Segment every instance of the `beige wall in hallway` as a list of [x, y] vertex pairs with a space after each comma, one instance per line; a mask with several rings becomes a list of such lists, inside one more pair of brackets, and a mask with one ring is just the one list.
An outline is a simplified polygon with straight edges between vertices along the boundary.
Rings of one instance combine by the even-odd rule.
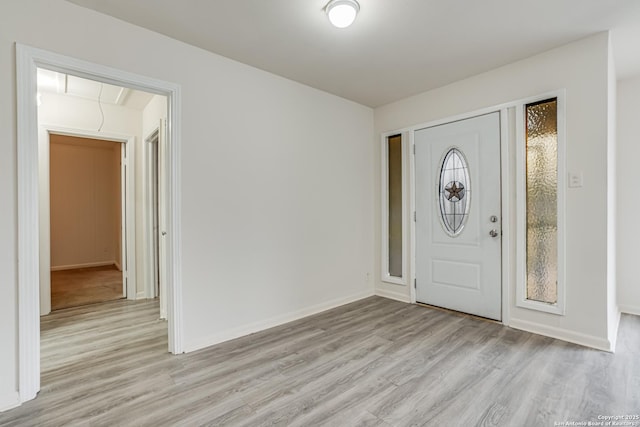
[[59, 135], [51, 135], [50, 159], [51, 253], [51, 270], [120, 263], [120, 227], [121, 219], [120, 162], [120, 143]]

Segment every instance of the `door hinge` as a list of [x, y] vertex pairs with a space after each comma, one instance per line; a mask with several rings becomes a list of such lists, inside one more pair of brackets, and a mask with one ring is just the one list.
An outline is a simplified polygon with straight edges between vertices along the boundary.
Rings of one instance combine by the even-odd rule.
[[417, 289], [417, 280], [418, 279], [414, 278], [414, 289]]
[[413, 213], [413, 218], [414, 222], [417, 222], [417, 215], [415, 210]]
[[414, 142], [413, 147], [413, 153], [415, 156], [416, 152], [416, 146]]

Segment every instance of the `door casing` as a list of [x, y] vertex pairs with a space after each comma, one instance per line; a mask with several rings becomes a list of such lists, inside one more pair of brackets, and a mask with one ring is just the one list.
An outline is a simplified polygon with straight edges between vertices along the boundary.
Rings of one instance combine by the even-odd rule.
[[[145, 298], [151, 298], [159, 297], [160, 306], [160, 319], [167, 319], [166, 283], [167, 271], [166, 265], [157, 261], [166, 258], [166, 240], [163, 234], [166, 230], [166, 156], [166, 120], [161, 119], [158, 127], [144, 140], [144, 162], [146, 171], [143, 179], [144, 190], [146, 194], [144, 202], [145, 206], [144, 211], [143, 239], [145, 264], [147, 279], [145, 285]], [[156, 220], [157, 229], [153, 231], [153, 225]], [[157, 214], [157, 218], [153, 217]]]
[[134, 145], [135, 137], [104, 132], [97, 132], [68, 128], [45, 124], [39, 124], [39, 141], [43, 142], [39, 152], [40, 172], [48, 171], [39, 177], [40, 253], [39, 265], [40, 271], [40, 315], [45, 315], [51, 312], [50, 252], [49, 181], [48, 173], [50, 134], [111, 141], [122, 144], [123, 155], [121, 169], [122, 229], [121, 239], [122, 245], [122, 257], [120, 261], [123, 272], [123, 295], [129, 299], [136, 299], [136, 278], [134, 193], [135, 195], [134, 180], [130, 177], [134, 176]]
[[416, 224], [413, 218], [416, 210], [415, 191], [416, 186], [414, 144], [414, 134], [417, 130], [467, 119], [499, 111], [500, 117], [500, 134], [501, 170], [503, 178], [501, 182], [502, 200], [501, 208], [502, 222], [502, 239], [501, 246], [502, 266], [501, 271], [502, 293], [502, 324], [509, 325], [510, 319], [509, 301], [512, 293], [509, 284], [512, 283], [510, 261], [512, 248], [511, 235], [514, 225], [513, 210], [511, 206], [511, 177], [514, 172], [513, 167], [513, 150], [510, 146], [515, 142], [515, 110], [513, 102], [501, 105], [485, 108], [416, 125], [403, 129], [383, 134], [383, 138], [389, 135], [400, 133], [406, 134], [409, 138], [410, 155], [409, 162], [409, 210], [411, 217], [409, 234], [410, 254], [410, 262], [409, 275], [411, 279], [409, 303], [416, 304]]
[[167, 296], [168, 346], [171, 353], [183, 353], [181, 259], [180, 176], [180, 85], [132, 73], [16, 43], [17, 129], [18, 233], [18, 385], [19, 402], [24, 402], [35, 398], [40, 388], [40, 327], [39, 280], [40, 276], [39, 253], [39, 230], [38, 127], [36, 100], [37, 86], [37, 68], [43, 68], [110, 84], [167, 96], [168, 102], [167, 204]]

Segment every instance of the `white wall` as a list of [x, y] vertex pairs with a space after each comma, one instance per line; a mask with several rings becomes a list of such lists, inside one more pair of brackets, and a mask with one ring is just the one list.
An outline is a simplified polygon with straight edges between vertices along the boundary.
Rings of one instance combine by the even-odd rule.
[[[608, 100], [608, 34], [602, 33], [462, 81], [375, 109], [375, 134], [400, 129], [566, 88], [567, 171], [583, 171], [584, 187], [567, 189], [566, 258], [566, 315], [561, 316], [515, 307], [515, 253], [511, 253], [509, 312], [511, 325], [536, 332], [602, 348], [612, 348], [609, 326], [607, 250], [608, 234], [607, 200]], [[410, 298], [410, 287], [380, 282], [380, 209], [376, 209], [376, 289], [378, 293], [406, 300]], [[375, 140], [376, 165], [380, 164], [380, 141]], [[506, 171], [505, 179], [514, 180], [513, 171]], [[502, 196], [513, 204], [516, 194]], [[381, 182], [378, 169], [376, 179], [378, 190]], [[380, 191], [376, 191], [376, 206], [380, 206], [379, 199]], [[510, 146], [510, 153], [514, 154], [514, 147]], [[513, 223], [514, 218], [504, 219]], [[513, 240], [510, 247], [516, 247]]]
[[144, 139], [148, 138], [159, 126], [160, 120], [162, 119], [166, 120], [167, 116], [167, 99], [165, 96], [155, 95], [143, 110], [142, 115], [142, 134]]
[[[101, 115], [97, 102], [83, 98], [43, 92], [41, 96], [42, 103], [38, 109], [38, 124], [48, 124], [97, 132], [101, 123]], [[139, 140], [142, 134], [142, 110], [102, 102], [102, 108], [104, 112], [104, 123], [101, 129], [102, 132], [132, 136]]]
[[640, 169], [637, 162], [640, 157], [640, 139], [638, 131], [638, 124], [640, 120], [640, 75], [617, 82], [617, 139], [618, 143], [617, 168], [617, 181], [620, 186], [618, 193], [618, 234], [618, 302], [622, 311], [640, 315], [640, 276], [637, 271], [640, 260], [640, 253], [638, 243], [640, 239], [640, 222], [637, 217], [640, 210]]
[[0, 357], [0, 409], [16, 403], [17, 357], [17, 246], [15, 41], [17, 42], [179, 84], [182, 96], [181, 170], [183, 282], [184, 344], [189, 351], [212, 343], [373, 293], [373, 283], [366, 279], [373, 269], [372, 203], [373, 191], [373, 114], [371, 109], [207, 52], [60, 0], [26, 0], [0, 3], [0, 120], [0, 198], [5, 203], [0, 211]]

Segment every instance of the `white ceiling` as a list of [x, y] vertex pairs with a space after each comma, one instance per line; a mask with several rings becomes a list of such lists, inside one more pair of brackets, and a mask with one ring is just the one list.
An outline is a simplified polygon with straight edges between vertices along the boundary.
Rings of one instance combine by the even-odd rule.
[[37, 77], [38, 92], [53, 93], [69, 96], [73, 96], [109, 104], [118, 105], [141, 110], [147, 105], [154, 95], [149, 93], [102, 83], [70, 75], [64, 74], [49, 70], [38, 68]]
[[361, 10], [353, 26], [339, 30], [330, 25], [323, 10], [327, 0], [67, 0], [73, 3], [90, 8], [236, 60], [373, 107], [397, 100], [465, 78], [602, 31], [612, 29], [612, 39], [619, 79], [640, 73], [640, 0], [360, 0]]

